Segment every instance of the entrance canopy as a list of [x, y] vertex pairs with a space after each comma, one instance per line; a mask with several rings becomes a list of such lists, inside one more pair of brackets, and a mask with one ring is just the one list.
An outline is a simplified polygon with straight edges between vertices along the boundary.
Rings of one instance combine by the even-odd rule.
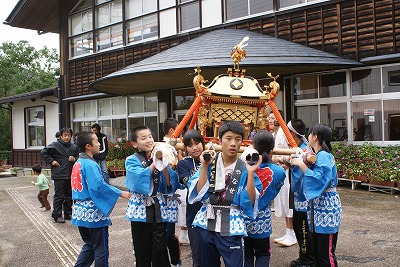
[[247, 56], [240, 64], [240, 69], [246, 69], [246, 74], [258, 79], [267, 78], [266, 71], [275, 75], [286, 75], [344, 69], [363, 65], [361, 63], [287, 41], [269, 36], [244, 30], [226, 29], [213, 31], [174, 47], [101, 78], [90, 84], [90, 88], [102, 92], [120, 95], [127, 95], [165, 89], [192, 87], [193, 76], [189, 76], [197, 66], [201, 67], [204, 78], [211, 81], [217, 75], [226, 73], [228, 67], [232, 67], [232, 60], [229, 55], [234, 46], [246, 36], [250, 37], [246, 48]]

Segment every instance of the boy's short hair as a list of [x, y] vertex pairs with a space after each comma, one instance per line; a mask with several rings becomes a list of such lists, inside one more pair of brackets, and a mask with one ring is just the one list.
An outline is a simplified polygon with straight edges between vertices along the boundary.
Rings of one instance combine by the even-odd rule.
[[201, 134], [196, 130], [192, 130], [194, 129], [188, 131], [184, 134], [183, 139], [184, 146], [188, 146], [190, 145], [192, 140], [196, 141], [194, 142], [202, 143], [203, 147], [204, 150], [205, 148], [205, 142]]
[[139, 126], [137, 126], [132, 129], [130, 136], [130, 141], [135, 142], [137, 141], [137, 132], [139, 131], [146, 130], [146, 129], [150, 130], [147, 126], [143, 125]]
[[176, 128], [178, 125], [178, 121], [174, 118], [167, 118], [163, 123], [163, 130], [164, 134], [167, 134], [168, 132], [171, 128], [176, 129]]
[[59, 130], [60, 134], [61, 137], [65, 131], [66, 132], [67, 132], [71, 134], [72, 137], [72, 133], [73, 133], [71, 128], [65, 127]]
[[237, 134], [241, 135], [242, 139], [244, 139], [244, 128], [242, 124], [240, 122], [236, 121], [228, 120], [229, 121], [225, 121], [220, 127], [218, 133], [219, 139], [222, 139], [223, 136], [226, 132], [231, 131]]
[[100, 132], [101, 128], [101, 127], [98, 123], [94, 123], [91, 127], [92, 129], [95, 128]]
[[42, 168], [39, 164], [34, 165], [32, 166], [32, 170], [36, 173], [39, 173], [40, 175]]
[[305, 134], [305, 130], [306, 130], [305, 124], [302, 120], [298, 119], [293, 119], [292, 121], [291, 119], [291, 124], [293, 128], [297, 131], [298, 134], [303, 135]]
[[93, 138], [92, 137], [94, 133], [91, 131], [80, 131], [77, 136], [76, 144], [81, 151], [84, 152], [86, 151], [86, 144], [93, 145], [92, 140], [93, 142]]

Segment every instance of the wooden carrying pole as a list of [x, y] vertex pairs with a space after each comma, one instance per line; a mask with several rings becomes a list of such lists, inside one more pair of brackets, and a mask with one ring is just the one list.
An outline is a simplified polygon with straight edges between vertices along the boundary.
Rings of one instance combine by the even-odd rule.
[[[289, 155], [296, 154], [298, 153], [298, 149], [283, 149], [275, 148], [277, 149], [273, 149], [273, 154], [276, 155]], [[184, 144], [179, 142], [174, 145], [172, 146], [174, 146], [176, 150], [183, 150], [184, 148]], [[218, 151], [216, 152], [222, 151], [222, 146], [220, 145], [213, 145], [213, 150]], [[241, 146], [239, 150], [239, 153], [241, 153], [248, 147], [244, 146]], [[209, 144], [206, 144], [206, 149], [210, 149], [211, 148]]]

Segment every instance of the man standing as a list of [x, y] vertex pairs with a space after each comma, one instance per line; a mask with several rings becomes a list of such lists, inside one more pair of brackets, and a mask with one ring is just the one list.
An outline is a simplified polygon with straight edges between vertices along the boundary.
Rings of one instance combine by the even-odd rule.
[[95, 123], [90, 127], [92, 128], [92, 132], [96, 134], [98, 141], [100, 144], [100, 153], [93, 156], [93, 158], [100, 166], [101, 172], [102, 170], [102, 175], [104, 179], [108, 184], [109, 182], [109, 178], [110, 178], [107, 167], [106, 162], [106, 158], [108, 151], [108, 145], [107, 136], [104, 134], [100, 132], [101, 128], [100, 124]]
[[[71, 144], [72, 129], [68, 128], [62, 128], [60, 131], [60, 138], [46, 147], [41, 151], [42, 157], [46, 163], [51, 165], [51, 178], [54, 182], [54, 189], [53, 208], [52, 217], [56, 223], [65, 223], [65, 220], [71, 220], [72, 208], [71, 179], [70, 180], [73, 165], [79, 155], [79, 150], [75, 144]], [[62, 212], [64, 212], [64, 217], [63, 219]]]

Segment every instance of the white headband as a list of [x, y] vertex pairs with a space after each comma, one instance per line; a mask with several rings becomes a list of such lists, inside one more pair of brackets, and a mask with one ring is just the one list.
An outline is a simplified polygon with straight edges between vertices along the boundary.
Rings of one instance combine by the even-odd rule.
[[289, 121], [289, 123], [287, 125], [288, 129], [293, 132], [297, 135], [301, 137], [302, 139], [307, 145], [308, 147], [308, 142], [306, 138], [305, 139], [305, 135], [302, 135], [297, 132], [292, 125], [291, 121]]

